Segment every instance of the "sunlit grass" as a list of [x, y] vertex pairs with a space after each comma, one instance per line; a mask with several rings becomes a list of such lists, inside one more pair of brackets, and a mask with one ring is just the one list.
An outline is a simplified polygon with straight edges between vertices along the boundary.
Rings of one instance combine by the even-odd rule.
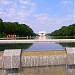
[[38, 56], [43, 55], [41, 56], [50, 55], [55, 55], [66, 54], [66, 51], [42, 51], [40, 52], [24, 52], [23, 51], [22, 56]]
[[0, 51], [0, 57], [4, 56], [3, 55], [3, 51]]
[[[22, 52], [22, 56], [40, 56], [43, 55], [41, 56], [50, 55], [55, 55], [66, 54], [66, 51], [64, 50], [60, 51], [42, 51], [36, 52], [38, 51], [34, 52]], [[0, 51], [0, 57], [4, 56], [3, 55], [3, 51]]]

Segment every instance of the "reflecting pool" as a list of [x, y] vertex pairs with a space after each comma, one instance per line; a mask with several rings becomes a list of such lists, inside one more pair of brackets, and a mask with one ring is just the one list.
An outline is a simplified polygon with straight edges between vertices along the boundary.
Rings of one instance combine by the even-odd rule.
[[64, 43], [50, 42], [43, 42], [39, 43], [32, 43], [18, 44], [0, 44], [0, 51], [2, 51], [6, 49], [22, 49], [24, 51], [43, 51], [56, 50], [64, 50], [66, 46], [67, 47], [75, 47], [75, 43], [71, 42], [72, 43]]

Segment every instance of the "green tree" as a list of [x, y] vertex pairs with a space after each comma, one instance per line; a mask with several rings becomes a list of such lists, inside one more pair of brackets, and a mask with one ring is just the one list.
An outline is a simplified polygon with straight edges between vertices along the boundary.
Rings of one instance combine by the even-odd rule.
[[2, 36], [2, 37], [9, 34], [15, 34], [19, 36], [34, 36], [35, 34], [33, 31], [28, 25], [24, 24], [20, 24], [17, 22], [3, 22], [2, 18], [1, 20], [0, 18], [0, 36]]
[[54, 36], [75, 36], [75, 23], [73, 24], [68, 26], [64, 26], [62, 27], [58, 30], [56, 30], [49, 35]]

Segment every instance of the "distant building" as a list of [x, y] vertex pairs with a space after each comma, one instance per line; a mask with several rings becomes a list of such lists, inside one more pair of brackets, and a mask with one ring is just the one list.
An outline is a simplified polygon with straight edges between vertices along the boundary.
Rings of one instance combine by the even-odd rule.
[[46, 32], [44, 31], [40, 31], [39, 34], [41, 36], [45, 36], [46, 34]]
[[46, 39], [46, 32], [44, 31], [40, 31], [39, 34], [39, 39]]

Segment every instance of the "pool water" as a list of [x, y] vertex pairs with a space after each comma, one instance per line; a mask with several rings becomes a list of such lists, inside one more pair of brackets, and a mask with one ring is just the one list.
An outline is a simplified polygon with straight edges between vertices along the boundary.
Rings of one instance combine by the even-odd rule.
[[[15, 71], [12, 69], [9, 73], [8, 75], [75, 75], [75, 69], [71, 68], [71, 69], [68, 68], [67, 70], [65, 65], [60, 65], [62, 66], [51, 66], [37, 67], [32, 67], [22, 68], [19, 70], [15, 69]], [[0, 75], [4, 74], [3, 75], [5, 74], [4, 71], [3, 72], [0, 68]]]
[[75, 47], [75, 43], [70, 42], [72, 43], [64, 43], [50, 42], [42, 42], [44, 43], [40, 42], [42, 43], [32, 43], [18, 44], [0, 44], [0, 50], [2, 51], [6, 49], [22, 49], [24, 51], [43, 51], [56, 50], [64, 50], [66, 46], [67, 47]]

